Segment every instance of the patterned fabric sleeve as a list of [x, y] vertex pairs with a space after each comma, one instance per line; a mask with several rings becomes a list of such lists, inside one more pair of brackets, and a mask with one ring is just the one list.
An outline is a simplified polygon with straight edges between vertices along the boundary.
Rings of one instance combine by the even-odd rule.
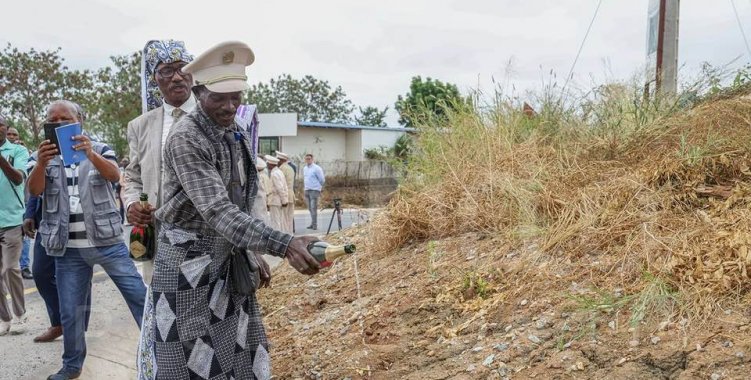
[[215, 165], [208, 147], [200, 143], [195, 137], [184, 131], [176, 131], [167, 142], [165, 153], [165, 158], [171, 168], [175, 173], [183, 190], [203, 219], [215, 230], [235, 246], [255, 251], [266, 251], [275, 256], [284, 257], [292, 236], [273, 229], [267, 226], [260, 220], [252, 217], [246, 213], [241, 211], [238, 206], [232, 203], [227, 195], [227, 191], [223, 183], [222, 178]]

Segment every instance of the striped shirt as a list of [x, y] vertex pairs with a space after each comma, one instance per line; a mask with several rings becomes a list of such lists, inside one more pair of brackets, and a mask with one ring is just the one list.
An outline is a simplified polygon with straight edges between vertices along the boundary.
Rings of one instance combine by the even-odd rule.
[[[69, 218], [69, 238], [67, 248], [89, 248], [93, 247], [87, 236], [86, 228], [84, 220], [84, 215], [81, 204], [78, 182], [79, 171], [77, 165], [65, 166], [65, 171], [67, 179], [67, 191], [69, 198], [74, 197], [79, 197], [79, 201], [76, 208], [71, 208]], [[103, 157], [117, 163], [117, 158], [114, 150], [105, 145], [102, 151]], [[27, 166], [27, 170], [30, 174], [36, 164], [37, 155], [35, 151], [29, 159]]]

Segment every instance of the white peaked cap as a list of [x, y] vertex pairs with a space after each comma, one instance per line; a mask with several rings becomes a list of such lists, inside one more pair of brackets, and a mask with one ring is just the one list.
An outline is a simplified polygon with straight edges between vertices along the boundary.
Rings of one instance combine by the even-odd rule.
[[269, 163], [276, 165], [279, 163], [279, 160], [275, 157], [269, 155], [265, 155], [264, 158], [268, 164]]
[[201, 54], [181, 70], [186, 73], [192, 74], [195, 86], [204, 85], [210, 91], [218, 93], [228, 93], [248, 90], [249, 86], [247, 82], [246, 67], [254, 63], [254, 54], [247, 44], [237, 41], [229, 41], [220, 43]]
[[255, 165], [258, 170], [263, 169], [267, 167], [267, 163], [263, 160], [259, 158], [257, 158], [256, 163]]

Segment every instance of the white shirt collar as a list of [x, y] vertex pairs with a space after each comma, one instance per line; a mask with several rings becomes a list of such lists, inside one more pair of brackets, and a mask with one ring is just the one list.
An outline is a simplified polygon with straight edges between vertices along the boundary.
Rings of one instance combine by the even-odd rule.
[[[191, 112], [195, 109], [196, 105], [196, 101], [192, 93], [190, 96], [179, 108], [183, 110], [186, 114]], [[177, 108], [163, 101], [163, 106], [165, 115], [172, 115], [172, 111]]]

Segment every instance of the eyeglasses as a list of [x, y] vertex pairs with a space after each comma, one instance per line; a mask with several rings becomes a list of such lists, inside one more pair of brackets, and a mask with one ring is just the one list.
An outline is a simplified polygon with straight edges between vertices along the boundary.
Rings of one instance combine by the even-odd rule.
[[186, 66], [188, 64], [184, 64], [177, 67], [172, 67], [170, 66], [164, 67], [156, 71], [158, 75], [165, 79], [173, 77], [175, 73], [177, 73], [181, 76], [187, 78], [188, 74], [182, 72], [182, 68]]

